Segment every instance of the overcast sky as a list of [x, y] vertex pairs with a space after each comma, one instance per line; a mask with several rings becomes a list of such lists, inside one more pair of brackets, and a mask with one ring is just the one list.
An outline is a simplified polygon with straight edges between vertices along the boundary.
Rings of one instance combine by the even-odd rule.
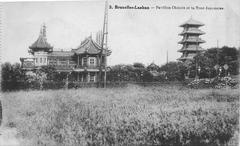
[[[174, 61], [182, 55], [178, 51], [182, 46], [176, 42], [181, 41], [181, 36], [177, 35], [183, 30], [178, 26], [186, 21], [191, 17], [205, 24], [201, 29], [207, 34], [200, 36], [207, 42], [201, 46], [205, 49], [217, 46], [217, 39], [220, 47], [224, 45], [239, 47], [240, 41], [240, 12], [239, 8], [240, 0], [232, 0], [227, 3], [227, 0], [183, 0], [179, 1], [175, 0], [152, 0], [144, 1], [140, 0], [122, 1], [113, 1], [109, 0], [109, 5], [130, 6], [147, 6], [151, 7], [162, 6], [190, 6], [194, 7], [198, 6], [207, 7], [223, 7], [223, 10], [172, 10], [163, 9], [139, 10], [131, 10], [109, 9], [108, 46], [113, 51], [108, 60], [108, 65], [113, 65], [122, 63], [127, 64], [131, 64], [135, 62], [141, 62], [147, 65], [153, 62], [162, 66], [166, 61], [166, 52], [168, 51], [169, 57], [169, 61]], [[47, 27], [47, 39], [50, 44], [54, 46], [54, 50], [58, 50], [62, 49], [67, 50], [78, 47], [83, 39], [91, 35], [95, 38], [95, 33], [102, 28], [103, 23], [104, 5], [104, 1], [76, 1], [72, 2], [25, 2], [5, 3], [3, 7], [3, 12], [2, 17], [4, 21], [3, 44], [1, 52], [2, 62], [8, 61], [12, 63], [19, 62], [19, 57], [31, 57], [28, 53], [28, 48], [38, 37], [40, 31], [40, 27], [44, 22]]]

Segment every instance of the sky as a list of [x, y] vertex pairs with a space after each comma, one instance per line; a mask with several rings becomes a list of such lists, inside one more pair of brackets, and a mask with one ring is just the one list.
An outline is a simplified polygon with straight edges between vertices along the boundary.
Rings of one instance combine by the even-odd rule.
[[[201, 45], [205, 49], [217, 46], [217, 42], [220, 47], [225, 46], [236, 47], [240, 47], [240, 17], [239, 0], [233, 0], [229, 2], [226, 0], [183, 0], [179, 1], [175, 0], [150, 0], [146, 1], [140, 0], [133, 0], [129, 1], [121, 0], [109, 0], [109, 5], [114, 6], [148, 6], [153, 8], [149, 10], [121, 9], [108, 9], [108, 46], [112, 53], [108, 60], [108, 65], [125, 64], [131, 64], [135, 62], [140, 62], [147, 65], [153, 62], [158, 65], [166, 64], [167, 52], [169, 61], [174, 61], [182, 55], [177, 51], [182, 47], [178, 43], [182, 38], [178, 35], [183, 30], [179, 25], [192, 18], [206, 24], [200, 29], [206, 33], [200, 37], [207, 42]], [[54, 1], [48, 2], [8, 2], [3, 4], [2, 9], [2, 33], [1, 62], [12, 62], [10, 63], [20, 62], [20, 57], [32, 57], [28, 52], [29, 46], [37, 40], [40, 30], [41, 25], [45, 23], [47, 30], [47, 40], [54, 48], [54, 50], [70, 50], [78, 47], [83, 40], [90, 35], [94, 38], [97, 31], [103, 29], [104, 1], [76, 1], [66, 2], [62, 1], [58, 2]], [[194, 10], [178, 9], [156, 9], [156, 6], [163, 7], [194, 7]], [[196, 7], [222, 7], [224, 10], [216, 10], [196, 9]]]

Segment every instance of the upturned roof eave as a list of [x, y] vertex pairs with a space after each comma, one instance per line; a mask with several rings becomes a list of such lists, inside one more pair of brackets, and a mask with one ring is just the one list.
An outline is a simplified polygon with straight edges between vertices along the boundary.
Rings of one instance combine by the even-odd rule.
[[203, 35], [207, 33], [203, 32], [192, 32], [188, 31], [190, 32], [185, 31], [187, 32], [182, 32], [177, 35], [181, 35], [181, 36], [185, 34], [192, 34]]
[[201, 27], [199, 26], [204, 26], [204, 24], [198, 21], [191, 18], [185, 22], [184, 23], [180, 25], [180, 27], [191, 26], [196, 26]]
[[53, 49], [53, 47], [51, 46], [29, 46], [29, 49]]
[[193, 57], [181, 57], [176, 60], [193, 60]]
[[193, 51], [197, 52], [198, 51], [204, 51], [204, 49], [202, 48], [198, 48], [200, 49], [179, 49], [178, 52], [182, 52]]
[[[85, 54], [96, 55], [100, 54], [100, 51], [95, 53], [89, 52], [83, 51], [85, 52], [78, 52], [74, 51], [74, 53], [78, 55], [81, 54]], [[103, 55], [107, 54], [107, 56], [110, 56], [111, 54], [111, 50], [107, 50], [107, 53], [105, 49], [102, 53]]]
[[199, 26], [204, 26], [204, 24], [193, 24], [186, 23], [179, 25], [179, 27], [192, 26], [196, 26], [201, 27]]
[[183, 41], [180, 41], [177, 43], [182, 44], [186, 42], [195, 43], [203, 43], [207, 42], [203, 40], [199, 41], [192, 41], [187, 40]]

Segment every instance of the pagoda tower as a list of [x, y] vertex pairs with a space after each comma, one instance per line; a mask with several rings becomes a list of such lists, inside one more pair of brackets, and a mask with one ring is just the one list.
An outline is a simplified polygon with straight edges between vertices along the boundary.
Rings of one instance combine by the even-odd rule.
[[182, 56], [179, 58], [177, 59], [179, 60], [183, 62], [184, 62], [187, 60], [193, 60], [194, 56], [198, 55], [196, 54], [203, 51], [204, 50], [200, 45], [201, 43], [205, 43], [206, 42], [199, 37], [199, 36], [204, 34], [206, 33], [202, 31], [198, 28], [205, 25], [204, 24], [191, 18], [190, 19], [181, 25], [179, 26], [184, 28], [183, 29], [183, 30], [179, 35], [183, 36], [183, 39], [179, 42], [177, 43], [182, 44], [182, 48], [179, 50], [177, 51], [182, 53]]

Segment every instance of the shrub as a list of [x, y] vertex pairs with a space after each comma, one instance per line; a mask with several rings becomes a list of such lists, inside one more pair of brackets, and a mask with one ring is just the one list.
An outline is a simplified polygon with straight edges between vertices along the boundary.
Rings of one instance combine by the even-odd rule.
[[217, 89], [224, 88], [228, 88], [226, 87], [234, 88], [238, 85], [238, 81], [235, 80], [230, 77], [215, 77], [217, 78], [209, 79], [196, 79], [188, 84], [188, 87], [195, 88], [219, 88]]

